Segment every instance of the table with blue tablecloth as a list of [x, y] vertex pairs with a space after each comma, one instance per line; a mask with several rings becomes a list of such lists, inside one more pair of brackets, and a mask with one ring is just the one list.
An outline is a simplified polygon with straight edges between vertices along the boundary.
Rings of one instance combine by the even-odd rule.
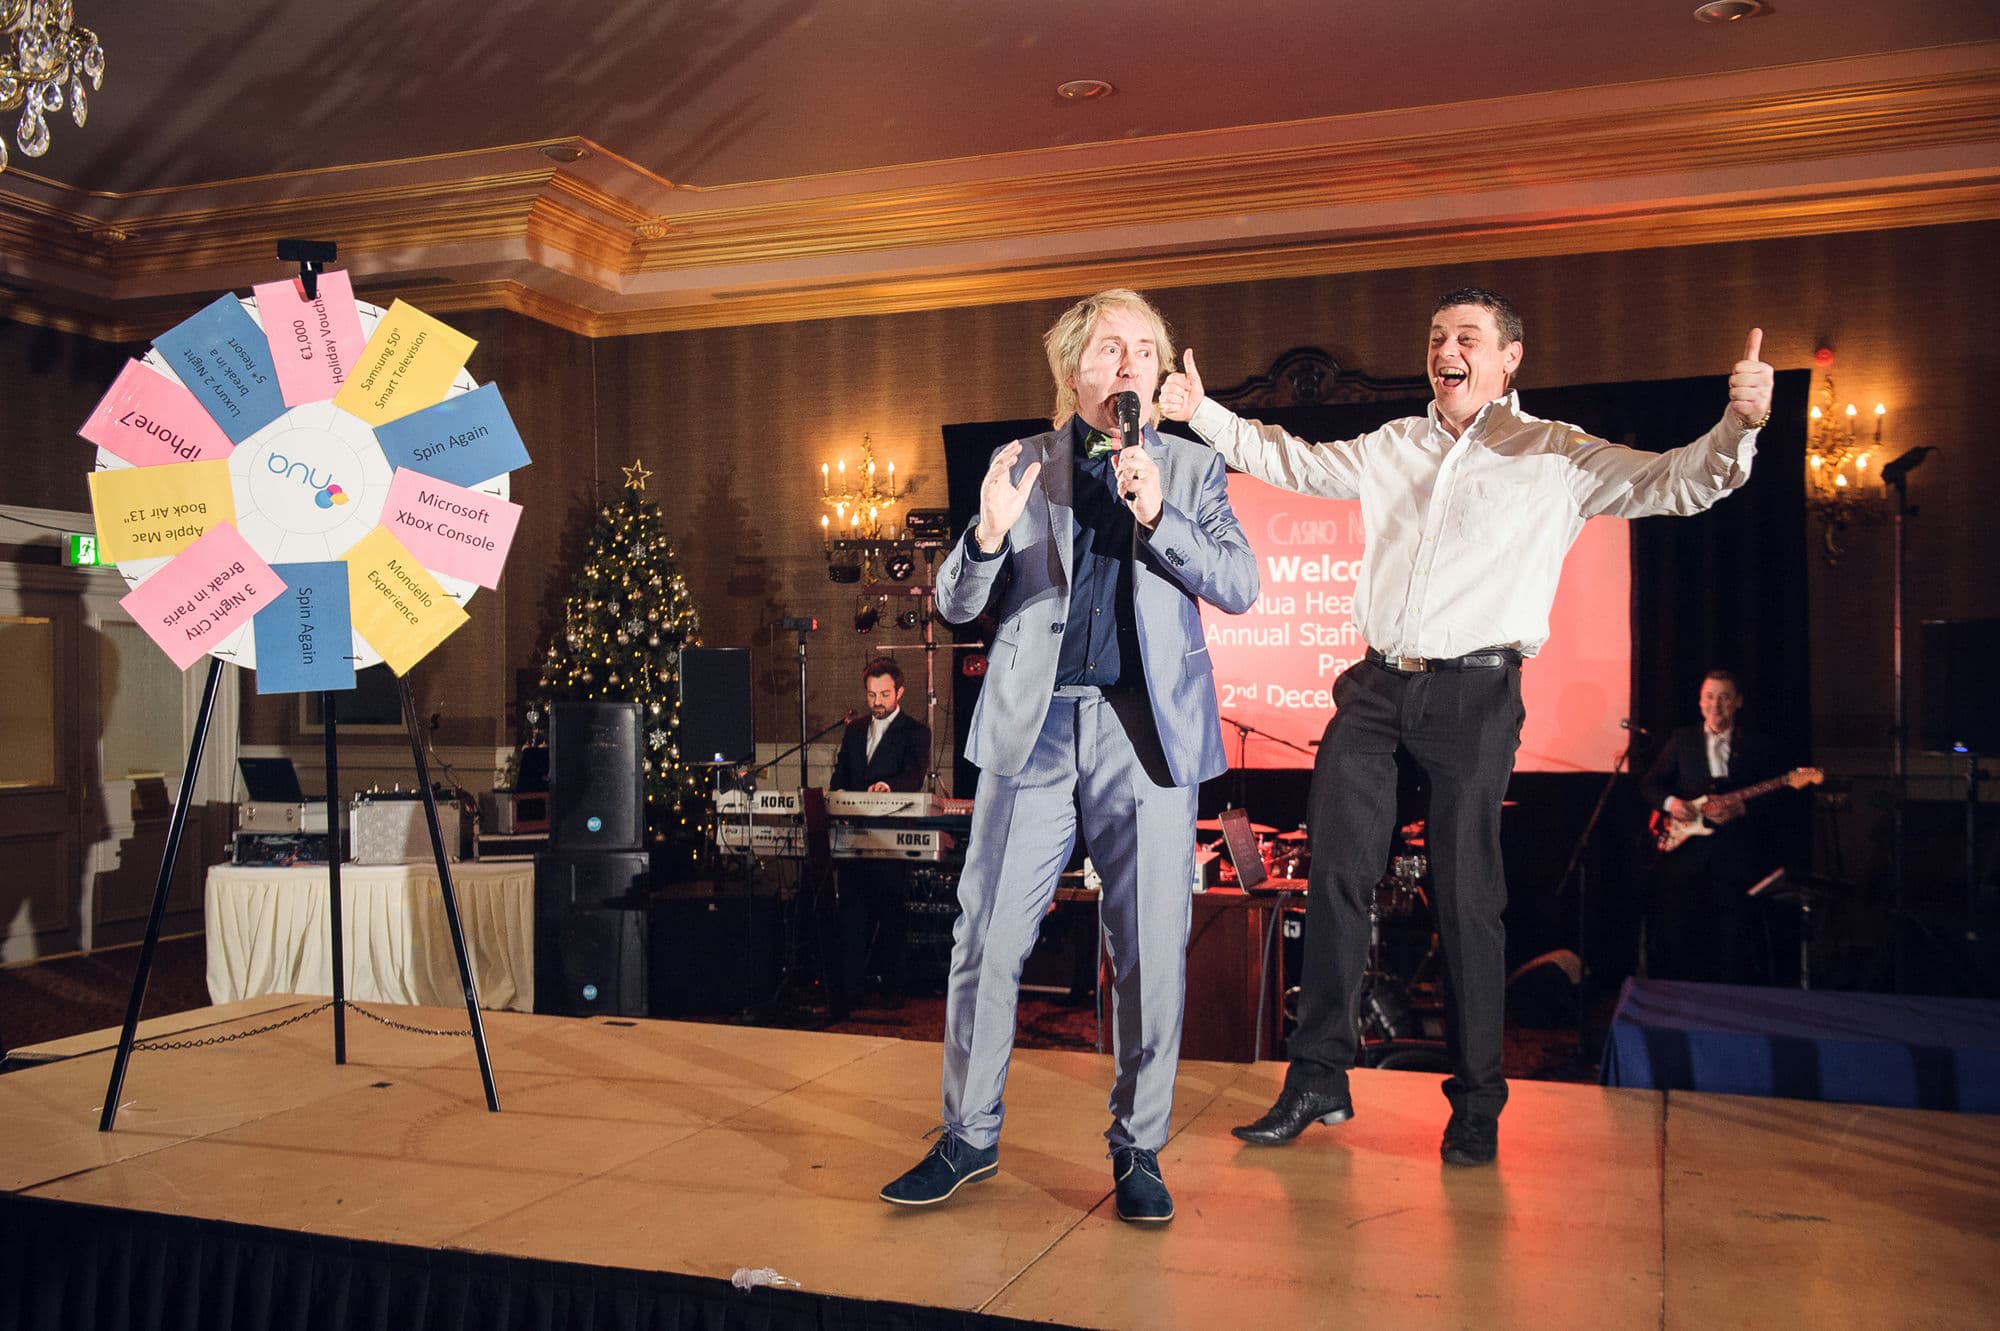
[[1606, 1041], [1600, 1078], [1605, 1086], [1699, 1091], [1900, 1107], [2000, 1113], [2000, 1002], [1972, 999], [1792, 990], [1702, 983], [1632, 979], [1622, 990]]

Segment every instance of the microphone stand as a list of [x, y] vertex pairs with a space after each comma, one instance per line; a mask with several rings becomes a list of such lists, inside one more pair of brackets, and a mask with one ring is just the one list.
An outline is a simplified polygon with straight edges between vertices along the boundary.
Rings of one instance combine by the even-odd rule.
[[1237, 765], [1236, 794], [1236, 808], [1247, 808], [1245, 789], [1247, 766], [1247, 738], [1254, 735], [1316, 759], [1316, 754], [1311, 750], [1286, 739], [1224, 715], [1219, 717], [1221, 723], [1235, 729], [1239, 737], [1239, 756]]
[[[792, 912], [784, 917], [786, 937], [781, 944], [780, 971], [770, 1005], [780, 1005], [797, 969], [801, 930], [795, 928], [797, 910], [815, 911], [818, 883], [807, 882], [814, 859], [806, 808], [806, 787], [800, 786], [799, 813], [802, 851], [799, 893]], [[796, 753], [800, 755], [801, 774], [805, 770], [809, 745], [851, 722], [845, 714], [808, 736], [805, 732], [804, 710], [802, 705], [802, 737], [799, 743], [763, 763], [738, 769], [738, 780], [753, 792], [756, 787], [755, 778], [761, 773], [772, 770]], [[746, 926], [750, 931], [748, 942], [753, 956], [755, 948], [754, 920], [754, 888], [746, 875]], [[754, 1007], [744, 1014], [745, 1019], [764, 1024], [760, 1009]], [[760, 862], [753, 847], [747, 851], [753, 862]], [[803, 671], [803, 633], [801, 633], [801, 667]], [[746, 820], [755, 815], [746, 811]]]
[[1628, 767], [1634, 744], [1645, 732], [1636, 728], [1609, 773], [1590, 814], [1574, 845], [1567, 865], [1555, 889], [1555, 897], [1559, 899], [1573, 874], [1577, 883], [1577, 947], [1578, 973], [1575, 1002], [1577, 1046], [1573, 1060], [1576, 1065], [1589, 1066], [1595, 1062], [1588, 1042], [1587, 1019], [1587, 990], [1590, 974], [1587, 958], [1587, 874], [1584, 857], [1619, 775]]
[[[806, 735], [802, 713], [801, 741], [763, 763], [745, 768], [738, 768], [739, 778], [753, 778], [760, 773], [773, 769], [796, 753], [804, 753], [810, 746], [842, 726], [850, 724], [857, 719], [844, 716], [837, 718], [813, 734]], [[805, 760], [801, 760], [801, 775], [803, 783], [805, 771]]]

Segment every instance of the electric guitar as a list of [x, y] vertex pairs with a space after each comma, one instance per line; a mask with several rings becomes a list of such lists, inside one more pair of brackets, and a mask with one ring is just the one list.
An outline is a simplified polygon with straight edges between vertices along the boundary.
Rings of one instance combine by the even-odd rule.
[[1663, 810], [1656, 810], [1652, 816], [1651, 826], [1658, 851], [1669, 854], [1692, 838], [1712, 835], [1717, 829], [1702, 817], [1703, 808], [1712, 802], [1731, 802], [1739, 804], [1781, 788], [1801, 789], [1807, 786], [1820, 784], [1824, 779], [1823, 771], [1816, 768], [1797, 768], [1781, 776], [1740, 789], [1701, 796], [1687, 802], [1696, 810], [1695, 817], [1686, 821], [1677, 821]]

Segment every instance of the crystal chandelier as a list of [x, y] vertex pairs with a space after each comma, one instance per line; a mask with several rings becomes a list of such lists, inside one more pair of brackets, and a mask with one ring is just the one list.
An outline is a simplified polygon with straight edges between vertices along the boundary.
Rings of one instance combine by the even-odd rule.
[[1876, 405], [1872, 433], [1861, 429], [1858, 408], [1852, 403], [1837, 408], [1833, 380], [1828, 374], [1810, 410], [1806, 448], [1806, 500], [1823, 525], [1823, 555], [1832, 564], [1843, 552], [1843, 540], [1851, 527], [1875, 520], [1882, 514], [1884, 494], [1881, 473], [1882, 432], [1887, 406]]
[[[0, 113], [22, 110], [14, 137], [22, 154], [40, 158], [51, 144], [46, 114], [61, 111], [66, 95], [74, 122], [80, 127], [86, 123], [88, 106], [84, 81], [87, 76], [92, 90], [101, 88], [105, 54], [94, 30], [74, 25], [72, 0], [0, 0]], [[5, 171], [9, 160], [4, 138], [0, 138], [0, 171]]]

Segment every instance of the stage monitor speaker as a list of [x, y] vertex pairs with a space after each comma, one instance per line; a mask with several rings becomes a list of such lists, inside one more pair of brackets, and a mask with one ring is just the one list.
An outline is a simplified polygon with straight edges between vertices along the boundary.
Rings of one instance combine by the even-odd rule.
[[558, 702], [552, 705], [549, 768], [549, 811], [551, 846], [563, 851], [618, 851], [643, 849], [645, 836], [644, 781], [641, 760], [641, 707], [635, 702]]
[[2000, 755], [2000, 691], [1994, 684], [1994, 663], [2000, 660], [2000, 619], [1925, 621], [1921, 627], [1923, 686], [1919, 731], [1923, 749], [1928, 752]]
[[570, 1016], [609, 1015], [637, 1017], [648, 1016], [649, 856], [641, 852], [545, 855], [536, 858], [534, 918], [536, 1013]]
[[753, 762], [755, 746], [751, 694], [750, 654], [746, 648], [689, 648], [681, 651], [679, 750], [685, 761], [694, 764]]

